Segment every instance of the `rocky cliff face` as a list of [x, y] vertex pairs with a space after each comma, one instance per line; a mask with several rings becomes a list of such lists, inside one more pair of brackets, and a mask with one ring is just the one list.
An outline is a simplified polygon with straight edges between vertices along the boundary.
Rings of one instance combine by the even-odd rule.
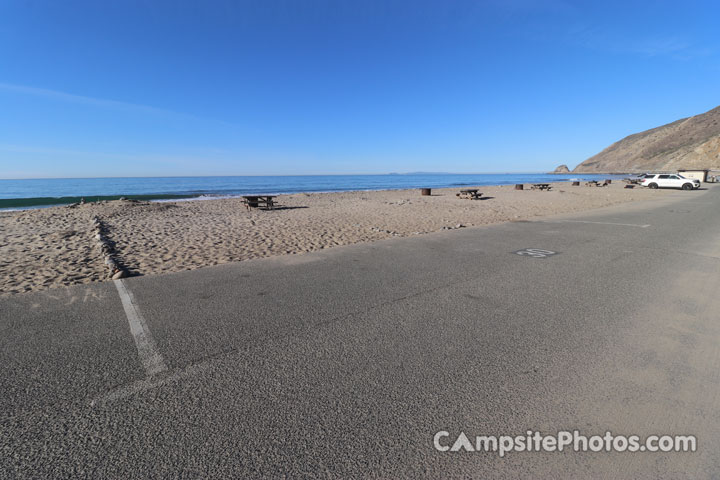
[[570, 173], [568, 166], [563, 164], [559, 166], [551, 173], [556, 174]]
[[680, 169], [700, 169], [709, 168], [720, 169], [720, 106], [703, 114], [679, 120], [669, 124], [629, 136], [613, 144], [601, 152], [578, 165], [572, 172], [585, 173], [622, 173], [652, 171], [674, 171]]

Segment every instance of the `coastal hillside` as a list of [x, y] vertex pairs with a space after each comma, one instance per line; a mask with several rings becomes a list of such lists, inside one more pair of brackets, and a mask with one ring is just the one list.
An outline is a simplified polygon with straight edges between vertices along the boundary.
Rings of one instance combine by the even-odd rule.
[[689, 169], [720, 168], [720, 107], [716, 107], [708, 112], [628, 136], [578, 165], [573, 171], [579, 173], [620, 173], [641, 172], [654, 170], [665, 171], [672, 171], [680, 169]]

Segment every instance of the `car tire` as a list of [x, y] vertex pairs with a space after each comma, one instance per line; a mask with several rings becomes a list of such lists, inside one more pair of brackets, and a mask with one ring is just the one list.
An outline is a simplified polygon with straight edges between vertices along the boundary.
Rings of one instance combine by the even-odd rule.
[[658, 184], [654, 183], [651, 183], [647, 186], [651, 189], [656, 189], [658, 188]]
[[685, 190], [691, 190], [693, 189], [693, 185], [690, 183], [686, 183], [682, 185], [682, 189]]

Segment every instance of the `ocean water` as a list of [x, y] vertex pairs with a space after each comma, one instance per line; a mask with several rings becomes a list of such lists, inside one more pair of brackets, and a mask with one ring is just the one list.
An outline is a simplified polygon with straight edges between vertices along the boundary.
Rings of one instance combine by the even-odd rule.
[[169, 177], [109, 178], [0, 180], [0, 209], [15, 209], [34, 208], [78, 202], [83, 197], [87, 202], [116, 199], [122, 197], [146, 200], [171, 200], [228, 197], [252, 194], [282, 194], [306, 192], [336, 192], [343, 191], [454, 187], [515, 184], [520, 183], [547, 183], [577, 179], [581, 180], [615, 178], [619, 176], [605, 175], [579, 174], [555, 175], [530, 173], [526, 174], [411, 174], [355, 175], [280, 176]]

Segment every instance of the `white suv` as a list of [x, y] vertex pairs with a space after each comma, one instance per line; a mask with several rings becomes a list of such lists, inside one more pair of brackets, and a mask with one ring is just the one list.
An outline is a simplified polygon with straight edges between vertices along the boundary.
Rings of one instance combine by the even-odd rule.
[[652, 189], [663, 188], [681, 188], [684, 190], [690, 190], [700, 188], [700, 181], [696, 179], [689, 179], [677, 174], [646, 174], [643, 178], [641, 184]]

